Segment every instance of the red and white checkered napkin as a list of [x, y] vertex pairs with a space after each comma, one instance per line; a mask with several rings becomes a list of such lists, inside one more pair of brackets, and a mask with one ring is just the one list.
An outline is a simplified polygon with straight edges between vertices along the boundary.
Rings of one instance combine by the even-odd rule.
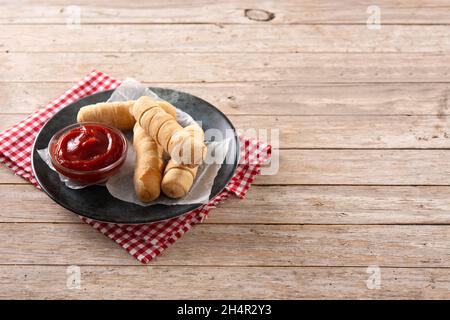
[[[271, 147], [256, 140], [241, 138], [241, 158], [240, 163], [233, 177], [222, 192], [215, 197], [208, 203], [184, 215], [161, 222], [148, 224], [132, 225], [117, 224], [100, 222], [80, 217], [85, 222], [116, 242], [142, 263], [148, 263], [195, 225], [203, 221], [207, 216], [210, 210], [232, 194], [243, 199], [255, 176], [259, 173], [261, 164], [267, 162], [270, 156]], [[31, 149], [36, 136], [41, 127], [60, 109], [77, 100], [93, 93], [116, 88], [120, 82], [99, 71], [94, 70], [62, 95], [9, 129], [0, 133], [0, 162], [39, 188], [36, 180], [33, 175], [31, 167]]]

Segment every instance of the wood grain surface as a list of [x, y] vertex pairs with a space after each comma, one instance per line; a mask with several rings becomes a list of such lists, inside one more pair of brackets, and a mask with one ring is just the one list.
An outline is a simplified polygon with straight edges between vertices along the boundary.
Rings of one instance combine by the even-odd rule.
[[[240, 82], [228, 83], [177, 84], [171, 83], [145, 83], [151, 86], [167, 87], [192, 93], [201, 97], [219, 107], [228, 115], [337, 115], [341, 116], [354, 115], [426, 115], [445, 116], [450, 114], [449, 105], [450, 83], [419, 83], [341, 84], [303, 84], [282, 81], [284, 82], [244, 83]], [[72, 82], [5, 82], [0, 82], [0, 92], [2, 99], [0, 110], [3, 114], [10, 113], [22, 113], [27, 114], [43, 106], [68, 88]], [[8, 126], [2, 122], [3, 127]]]
[[[66, 286], [67, 277], [66, 266], [52, 266], [30, 265], [28, 266], [0, 266], [0, 284], [11, 289], [0, 293], [0, 298], [7, 298], [12, 295], [32, 299], [40, 298], [63, 299], [150, 299], [170, 299], [175, 296], [181, 299], [192, 299], [192, 296], [209, 299], [221, 299], [225, 296], [229, 299], [345, 299], [444, 299], [448, 297], [448, 288], [450, 281], [448, 269], [434, 268], [382, 268], [383, 290], [368, 290], [366, 284], [368, 274], [366, 268], [354, 267], [234, 267], [213, 267], [205, 266], [193, 268], [188, 266], [87, 266], [82, 268], [82, 290], [73, 289], [68, 290]], [[167, 286], [167, 279], [171, 279], [171, 285]], [[189, 290], [186, 290], [186, 283], [190, 283]]]
[[[381, 13], [381, 29], [371, 31], [367, 26], [372, 0], [351, 0], [344, 3], [330, 0], [233, 1], [183, 0], [133, 2], [121, 0], [76, 1], [53, 0], [47, 1], [28, 0], [20, 2], [1, 0], [0, 33], [0, 130], [6, 129], [61, 94], [92, 69], [98, 69], [118, 79], [133, 77], [150, 86], [167, 87], [192, 93], [219, 107], [241, 131], [277, 145], [273, 138], [250, 130], [278, 130], [280, 139], [271, 165], [278, 168], [277, 174], [257, 176], [245, 200], [230, 199], [212, 211], [211, 216], [147, 266], [141, 265], [112, 241], [104, 237], [2, 165], [0, 171], [0, 298], [87, 299], [189, 298], [210, 299], [236, 298], [257, 299], [450, 299], [450, 170], [447, 164], [450, 154], [450, 56], [450, 4], [443, 0], [381, 0], [376, 3]], [[75, 265], [81, 267], [81, 289], [67, 288], [67, 267]], [[380, 268], [380, 288], [368, 286], [371, 268]], [[79, 9], [81, 25], [72, 25], [70, 19]]]
[[[134, 3], [124, 0], [80, 0], [75, 3], [82, 8], [82, 24], [118, 24], [125, 23], [148, 24], [160, 23], [165, 24], [260, 24], [264, 23], [277, 24], [342, 24], [346, 23], [359, 24], [366, 24], [368, 17], [367, 8], [374, 4], [372, 0], [354, 0], [346, 1], [345, 6], [333, 0], [326, 0], [318, 2], [314, 0], [282, 0], [278, 1], [266, 0], [261, 1], [249, 0], [234, 0], [223, 2], [219, 2], [212, 0], [194, 0], [187, 3], [183, 0], [172, 0], [161, 2]], [[393, 2], [389, 0], [380, 0], [376, 2], [382, 11], [383, 24], [448, 24], [450, 19], [447, 14], [450, 9], [448, 2], [444, 0], [419, 1], [403, 0]], [[74, 4], [65, 0], [54, 0], [46, 1], [45, 5], [38, 0], [27, 0], [22, 2], [19, 11], [15, 2], [6, 2], [3, 8], [4, 13], [0, 18], [2, 23], [17, 24], [65, 24], [73, 9], [69, 7]]]
[[[151, 262], [151, 265], [173, 265], [276, 266], [362, 266], [377, 265], [381, 267], [450, 267], [450, 231], [447, 226], [433, 225], [350, 225], [269, 225], [203, 224], [183, 236], [183, 240], [166, 250], [161, 257]], [[0, 246], [2, 253], [0, 264], [28, 264], [123, 265], [138, 265], [137, 260], [131, 259], [127, 252], [89, 226], [84, 224], [0, 223]], [[23, 243], [27, 244], [27, 255], [23, 251]]]
[[[450, 39], [448, 39], [448, 27], [441, 25], [411, 26], [399, 25], [387, 25], [375, 33], [367, 34], [367, 25], [279, 25], [263, 24], [239, 25], [190, 24], [186, 25], [168, 24], [129, 24], [87, 25], [77, 29], [71, 29], [63, 25], [8, 25], [2, 26], [0, 37], [4, 49], [11, 53], [16, 52], [160, 52], [196, 53], [195, 52], [224, 53], [271, 53], [275, 52], [282, 53], [448, 53], [450, 49]], [[108, 38], [108, 46], [97, 43], [100, 38]], [[36, 43], [35, 33], [47, 35]], [[72, 46], [67, 46], [68, 41]]]
[[[291, 185], [277, 186], [254, 185], [252, 190], [244, 200], [227, 201], [219, 206], [205, 223], [224, 224], [373, 224], [446, 224], [450, 222], [450, 213], [447, 209], [450, 204], [448, 197], [450, 187], [446, 186], [441, 187], [383, 186], [295, 186]], [[29, 185], [0, 185], [0, 199], [2, 206], [0, 213], [0, 223], [10, 222], [69, 223], [82, 223], [78, 218], [56, 204], [40, 191]], [[17, 206], [17, 199], [20, 199], [21, 206]]]
[[395, 53], [389, 54], [375, 53], [371, 54], [357, 53], [352, 54], [340, 53], [207, 53], [186, 53], [176, 52], [164, 53], [144, 52], [108, 53], [88, 52], [81, 54], [74, 52], [52, 52], [14, 53], [0, 53], [0, 64], [4, 67], [0, 76], [0, 82], [42, 82], [67, 81], [76, 82], [95, 66], [117, 78], [126, 78], [130, 73], [143, 82], [177, 82], [181, 83], [192, 82], [237, 82], [292, 81], [298, 83], [308, 83], [415, 82], [441, 82], [450, 75], [449, 55], [437, 53]]

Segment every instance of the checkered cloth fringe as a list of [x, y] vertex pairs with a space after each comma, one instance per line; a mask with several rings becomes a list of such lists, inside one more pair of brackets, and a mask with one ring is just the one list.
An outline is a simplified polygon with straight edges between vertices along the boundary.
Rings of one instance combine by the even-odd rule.
[[[259, 174], [261, 165], [269, 160], [271, 150], [270, 146], [253, 139], [248, 139], [240, 137], [241, 148], [240, 153], [240, 163], [233, 177], [224, 189], [208, 203], [184, 215], [164, 221], [149, 224], [129, 225], [99, 222], [82, 217], [80, 219], [117, 243], [142, 263], [148, 263], [195, 225], [203, 221], [207, 216], [209, 211], [231, 195], [243, 198], [248, 190], [255, 176]], [[99, 71], [94, 70], [62, 95], [12, 127], [0, 133], [0, 162], [17, 174], [39, 188], [36, 180], [33, 175], [31, 167], [31, 149], [36, 136], [41, 127], [58, 111], [74, 101], [97, 92], [116, 88], [120, 82]]]

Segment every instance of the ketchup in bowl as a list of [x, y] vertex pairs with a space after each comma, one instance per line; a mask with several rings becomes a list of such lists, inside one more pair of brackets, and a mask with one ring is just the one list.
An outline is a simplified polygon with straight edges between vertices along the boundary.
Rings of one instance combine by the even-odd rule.
[[126, 139], [120, 131], [112, 127], [98, 123], [77, 123], [61, 130], [52, 137], [49, 146], [49, 151], [53, 166], [59, 173], [77, 182], [81, 183], [92, 184], [104, 182], [118, 170], [125, 160], [127, 147]]

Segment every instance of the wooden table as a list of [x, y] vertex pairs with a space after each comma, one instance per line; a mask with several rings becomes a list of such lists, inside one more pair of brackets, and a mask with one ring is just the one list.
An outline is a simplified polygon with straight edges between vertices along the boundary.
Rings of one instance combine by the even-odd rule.
[[[333, 0], [237, 1], [180, 0], [135, 2], [122, 0], [77, 1], [78, 7], [70, 7], [71, 1], [49, 0], [45, 6], [36, 0], [30, 0], [17, 7], [14, 1], [1, 1], [0, 64], [0, 130], [5, 129], [60, 94], [94, 67], [119, 79], [131, 76], [149, 85], [177, 88], [199, 96], [218, 106], [240, 128], [278, 128], [280, 132], [280, 166], [278, 174], [258, 177], [246, 200], [231, 199], [213, 212], [207, 221], [190, 232], [148, 266], [141, 265], [126, 252], [2, 166], [0, 173], [0, 298], [370, 298], [450, 298], [450, 107], [450, 2], [443, 0], [417, 1], [375, 1], [381, 11], [381, 29], [369, 28], [365, 23], [374, 10], [370, 0], [340, 2]], [[67, 288], [68, 265], [81, 267], [81, 289]], [[81, 10], [81, 25], [77, 25], [77, 8]]]

